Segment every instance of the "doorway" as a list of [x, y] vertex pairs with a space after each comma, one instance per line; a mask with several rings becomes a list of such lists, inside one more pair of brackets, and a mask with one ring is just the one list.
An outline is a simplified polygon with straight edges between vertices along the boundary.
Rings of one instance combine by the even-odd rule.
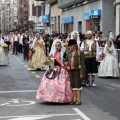
[[82, 31], [82, 22], [80, 20], [78, 23], [78, 30], [79, 32]]

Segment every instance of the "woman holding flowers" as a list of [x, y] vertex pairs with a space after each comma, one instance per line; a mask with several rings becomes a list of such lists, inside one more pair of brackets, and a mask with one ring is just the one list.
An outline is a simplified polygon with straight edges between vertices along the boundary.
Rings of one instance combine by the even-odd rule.
[[104, 49], [103, 53], [105, 57], [104, 58], [101, 62], [100, 67], [99, 65], [98, 76], [101, 77], [119, 77], [119, 72], [118, 63], [116, 55], [116, 52], [112, 41], [107, 41], [107, 42]]
[[7, 48], [8, 50], [8, 45], [4, 43], [4, 41], [1, 37], [0, 42], [0, 65], [8, 65], [9, 64], [8, 53]]
[[42, 40], [39, 33], [37, 33], [36, 36], [36, 40], [34, 40], [33, 46], [34, 47], [30, 49], [31, 51], [29, 58], [29, 67], [32, 68], [37, 68], [35, 69], [39, 70], [44, 67], [44, 63], [46, 55], [45, 57], [45, 44], [43, 40], [43, 38]]
[[55, 43], [54, 49], [53, 49], [52, 53], [52, 57], [49, 57], [49, 60], [46, 61], [52, 61], [54, 58], [54, 64], [50, 69], [46, 71], [41, 81], [39, 88], [37, 92], [36, 98], [39, 99], [40, 99], [46, 102], [53, 102], [64, 103], [68, 103], [72, 101], [73, 94], [72, 93], [68, 72], [63, 64], [64, 58], [64, 54], [65, 50], [63, 45], [61, 41], [57, 39]]

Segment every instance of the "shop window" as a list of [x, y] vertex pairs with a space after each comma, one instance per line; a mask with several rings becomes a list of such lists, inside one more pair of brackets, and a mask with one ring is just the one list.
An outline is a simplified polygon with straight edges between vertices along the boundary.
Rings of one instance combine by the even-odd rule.
[[64, 28], [65, 32], [64, 30], [65, 34], [67, 32], [69, 32], [69, 33], [73, 31], [73, 23], [66, 23], [68, 24], [64, 24]]
[[86, 32], [87, 30], [96, 31], [100, 31], [100, 19], [94, 19], [90, 20], [87, 20], [86, 23]]

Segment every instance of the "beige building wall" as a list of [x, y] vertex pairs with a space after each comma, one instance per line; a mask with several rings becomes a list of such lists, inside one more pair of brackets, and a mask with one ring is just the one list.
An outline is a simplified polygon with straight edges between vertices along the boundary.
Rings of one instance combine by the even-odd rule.
[[53, 31], [62, 32], [62, 27], [61, 29], [62, 23], [62, 10], [58, 8], [58, 4], [57, 3], [51, 6], [51, 17], [50, 15], [51, 19], [51, 33]]

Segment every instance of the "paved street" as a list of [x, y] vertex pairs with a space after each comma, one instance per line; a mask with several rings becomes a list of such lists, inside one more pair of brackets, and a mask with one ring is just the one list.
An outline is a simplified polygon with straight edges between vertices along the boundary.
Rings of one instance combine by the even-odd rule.
[[10, 59], [10, 65], [8, 66], [0, 66], [0, 120], [38, 120], [42, 119], [47, 120], [120, 120], [120, 79], [103, 79], [97, 78], [97, 87], [84, 87], [82, 93], [82, 105], [79, 106], [66, 104], [45, 103], [41, 101], [35, 99], [36, 94], [36, 90], [37, 90], [39, 86], [40, 80], [45, 71], [37, 71], [27, 68], [27, 61], [23, 61], [22, 54], [21, 54], [17, 56], [9, 55]]

